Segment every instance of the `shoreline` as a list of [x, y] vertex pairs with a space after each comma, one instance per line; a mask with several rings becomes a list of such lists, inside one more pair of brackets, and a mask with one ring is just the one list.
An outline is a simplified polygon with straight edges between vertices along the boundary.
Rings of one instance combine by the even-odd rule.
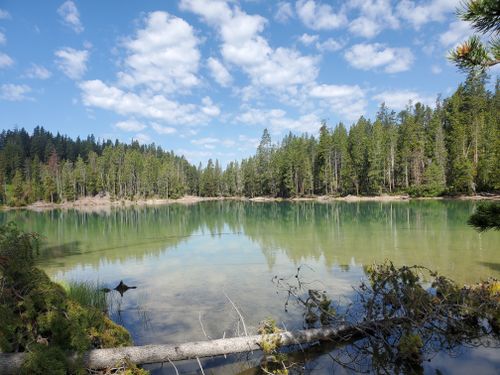
[[0, 208], [5, 211], [12, 210], [19, 210], [42, 211], [61, 209], [74, 209], [84, 211], [109, 210], [112, 208], [119, 208], [153, 206], [160, 206], [174, 204], [190, 205], [208, 201], [232, 201], [255, 202], [318, 202], [322, 203], [335, 202], [392, 202], [418, 200], [466, 200], [477, 201], [484, 200], [495, 201], [500, 200], [500, 195], [493, 194], [489, 195], [479, 195], [469, 196], [465, 195], [432, 197], [412, 197], [402, 194], [394, 195], [361, 196], [349, 195], [341, 197], [327, 196], [318, 196], [289, 198], [257, 197], [250, 198], [246, 197], [203, 197], [187, 195], [177, 199], [168, 199], [156, 198], [132, 200], [125, 199], [117, 200], [111, 200], [110, 196], [98, 197], [84, 197], [71, 202], [53, 203], [40, 201], [26, 206], [17, 207], [3, 206]]

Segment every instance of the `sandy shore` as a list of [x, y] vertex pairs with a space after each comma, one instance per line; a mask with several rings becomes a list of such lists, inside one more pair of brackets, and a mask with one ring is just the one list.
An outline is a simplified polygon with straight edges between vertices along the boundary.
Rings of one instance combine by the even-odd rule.
[[500, 200], [500, 195], [486, 195], [464, 196], [442, 197], [432, 197], [412, 198], [407, 195], [354, 196], [356, 195], [350, 195], [342, 197], [322, 196], [303, 197], [284, 199], [285, 198], [262, 197], [246, 198], [248, 197], [201, 197], [188, 195], [178, 199], [150, 199], [128, 200], [113, 200], [108, 196], [84, 197], [72, 202], [53, 203], [40, 201], [24, 207], [9, 207], [5, 206], [2, 208], [6, 210], [17, 209], [26, 209], [36, 211], [42, 211], [56, 209], [74, 209], [91, 212], [100, 211], [108, 211], [112, 208], [139, 206], [158, 206], [172, 204], [182, 204], [187, 205], [207, 201], [217, 201], [228, 200], [258, 202], [301, 202], [305, 201], [316, 202], [331, 202], [335, 201], [354, 202], [362, 202], [366, 201], [381, 202], [418, 200], [442, 200], [446, 199], [463, 200]]

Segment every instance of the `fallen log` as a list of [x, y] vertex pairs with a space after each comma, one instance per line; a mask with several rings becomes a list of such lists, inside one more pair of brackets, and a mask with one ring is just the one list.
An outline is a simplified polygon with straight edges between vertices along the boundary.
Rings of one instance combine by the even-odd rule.
[[[343, 325], [336, 327], [327, 327], [294, 331], [287, 331], [266, 335], [258, 335], [193, 342], [180, 344], [135, 346], [103, 349], [96, 349], [88, 351], [83, 354], [83, 364], [85, 368], [98, 369], [110, 368], [122, 363], [125, 358], [132, 363], [140, 365], [193, 359], [261, 350], [260, 345], [264, 339], [273, 341], [279, 339], [280, 347], [330, 340], [338, 340], [343, 342], [363, 337], [385, 321], [377, 321], [354, 326], [350, 325]], [[0, 374], [10, 375], [18, 373], [28, 353], [0, 353]], [[82, 357], [75, 354], [67, 358], [71, 362], [81, 364]]]

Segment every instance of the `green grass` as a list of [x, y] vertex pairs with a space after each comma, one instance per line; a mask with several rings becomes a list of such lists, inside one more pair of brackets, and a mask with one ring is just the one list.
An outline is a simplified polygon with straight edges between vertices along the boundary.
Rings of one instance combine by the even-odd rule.
[[59, 283], [63, 286], [67, 293], [69, 298], [77, 302], [81, 305], [85, 307], [93, 307], [101, 311], [106, 311], [108, 307], [106, 295], [102, 290], [102, 286], [99, 282], [91, 281], [71, 281]]

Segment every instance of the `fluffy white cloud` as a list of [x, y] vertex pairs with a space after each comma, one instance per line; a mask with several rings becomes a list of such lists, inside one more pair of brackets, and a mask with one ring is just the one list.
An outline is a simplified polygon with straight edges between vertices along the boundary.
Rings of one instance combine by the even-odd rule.
[[0, 9], [0, 19], [10, 19], [11, 17], [9, 12], [3, 9]]
[[144, 20], [144, 28], [138, 30], [134, 38], [125, 42], [128, 53], [125, 63], [126, 71], [118, 73], [119, 82], [126, 87], [134, 87], [142, 84], [155, 91], [162, 91], [168, 93], [180, 90], [187, 90], [199, 84], [199, 80], [196, 75], [199, 65], [200, 53], [197, 47], [198, 41], [191, 26], [182, 19], [161, 11], [157, 11], [147, 15]]
[[277, 10], [274, 17], [278, 22], [284, 23], [294, 16], [292, 5], [288, 2], [280, 1], [277, 6]]
[[35, 64], [31, 64], [31, 67], [27, 69], [24, 75], [24, 77], [28, 78], [45, 80], [51, 77], [52, 73], [47, 69], [43, 66]]
[[305, 26], [315, 30], [329, 30], [338, 28], [345, 25], [347, 22], [347, 17], [342, 12], [336, 13], [330, 5], [326, 4], [320, 4], [313, 0], [300, 0], [296, 2], [296, 11], [298, 16]]
[[316, 48], [321, 52], [334, 52], [339, 50], [343, 48], [343, 43], [339, 41], [332, 38], [329, 38], [325, 40], [326, 41], [316, 43]]
[[330, 107], [331, 111], [341, 115], [341, 117], [350, 120], [354, 120], [365, 113], [367, 104], [364, 91], [357, 85], [349, 86], [351, 85], [333, 85], [321, 84], [323, 85], [318, 85], [312, 88], [310, 95], [315, 98], [321, 99]]
[[114, 124], [114, 127], [123, 131], [132, 132], [138, 132], [144, 130], [146, 127], [146, 125], [134, 119], [130, 119], [130, 120], [121, 121]]
[[450, 23], [448, 30], [440, 35], [439, 38], [441, 44], [446, 47], [453, 47], [462, 42], [466, 40], [474, 32], [469, 23], [460, 20], [456, 21]]
[[207, 61], [208, 66], [210, 70], [212, 76], [217, 83], [226, 88], [232, 82], [232, 78], [230, 74], [224, 65], [218, 60], [214, 58], [210, 57]]
[[[117, 82], [107, 83], [100, 80], [87, 80], [79, 84], [84, 105], [108, 110], [123, 115], [136, 117], [140, 122], [145, 119], [157, 121], [149, 125], [157, 134], [173, 134], [176, 129], [163, 124], [182, 125], [206, 124], [215, 116], [220, 115], [220, 110], [209, 97], [205, 97], [198, 104], [181, 101], [178, 96], [191, 93], [191, 89], [201, 83], [197, 75], [199, 66], [200, 54], [198, 47], [199, 42], [195, 36], [192, 27], [184, 20], [164, 12], [159, 11], [147, 14], [141, 27], [137, 30], [132, 38], [125, 39], [120, 45], [126, 49], [127, 54], [122, 65], [123, 69], [117, 72]], [[217, 13], [213, 17], [221, 15]]]
[[448, 13], [453, 13], [460, 4], [460, 0], [430, 0], [425, 3], [419, 3], [409, 0], [402, 0], [397, 6], [397, 13], [400, 17], [409, 22], [417, 29], [426, 23], [434, 21], [443, 21]]
[[6, 38], [4, 33], [0, 31], [0, 45], [2, 45], [6, 44]]
[[203, 106], [201, 107], [201, 111], [208, 116], [213, 117], [218, 116], [220, 113], [220, 109], [215, 105], [213, 103], [210, 97], [203, 97], [202, 102]]
[[27, 94], [32, 91], [30, 87], [26, 85], [8, 84], [2, 84], [0, 87], [0, 99], [11, 101], [20, 101], [30, 99]]
[[0, 69], [12, 66], [14, 63], [13, 59], [8, 56], [7, 54], [0, 52]]
[[151, 125], [152, 129], [157, 133], [161, 135], [166, 135], [176, 133], [177, 130], [175, 128], [166, 126], [163, 126], [155, 122], [154, 121]]
[[290, 131], [307, 132], [312, 133], [317, 131], [321, 125], [319, 117], [313, 113], [294, 118], [288, 117], [286, 112], [281, 109], [262, 109], [252, 108], [245, 111], [236, 117], [237, 121], [247, 124], [264, 126], [270, 128], [275, 132], [280, 133], [284, 131]]
[[414, 104], [418, 102], [430, 106], [434, 104], [435, 98], [428, 96], [423, 96], [415, 91], [407, 90], [392, 90], [382, 92], [374, 96], [373, 99], [380, 103], [384, 102], [388, 108], [395, 110], [401, 110], [406, 108], [410, 101]]
[[395, 48], [387, 47], [383, 44], [377, 43], [372, 44], [357, 44], [348, 49], [344, 55], [345, 59], [349, 62], [350, 65], [358, 69], [367, 70], [382, 68], [388, 73], [395, 73], [409, 70], [414, 58], [412, 52], [407, 48]]
[[77, 33], [81, 33], [84, 29], [84, 28], [80, 20], [79, 12], [74, 2], [70, 0], [68, 0], [61, 5], [58, 9], [57, 12], [62, 19], [64, 24], [73, 29]]
[[122, 115], [130, 115], [139, 116], [151, 119], [160, 120], [172, 124], [194, 124], [209, 122], [209, 116], [202, 112], [200, 107], [193, 104], [181, 104], [162, 95], [145, 92], [140, 93], [128, 92], [116, 87], [108, 85], [99, 80], [93, 80], [80, 83], [79, 86], [82, 91], [82, 101], [87, 106], [92, 106], [113, 111]]
[[267, 20], [259, 15], [251, 15], [244, 12], [236, 6], [232, 7], [225, 1], [217, 0], [182, 0], [180, 4], [181, 9], [190, 11], [200, 16], [208, 23], [218, 29], [222, 40], [221, 52], [225, 62], [240, 67], [249, 77], [253, 86], [252, 89], [259, 88], [272, 88], [273, 92], [289, 90], [296, 91], [296, 86], [309, 83], [315, 79], [318, 73], [318, 57], [301, 55], [298, 51], [286, 48], [273, 49], [260, 34], [264, 29]]
[[87, 69], [87, 61], [90, 53], [86, 50], [77, 50], [69, 47], [65, 47], [55, 52], [56, 60], [56, 64], [63, 73], [70, 78], [75, 80], [79, 80], [83, 76]]
[[319, 36], [317, 35], [313, 35], [305, 33], [298, 38], [299, 41], [305, 45], [309, 45], [315, 42], [319, 39]]
[[392, 5], [390, 0], [354, 0], [349, 3], [349, 7], [358, 11], [360, 15], [349, 23], [349, 31], [353, 34], [367, 38], [371, 38], [379, 34], [385, 28], [396, 29], [399, 27], [399, 21], [392, 11]]

